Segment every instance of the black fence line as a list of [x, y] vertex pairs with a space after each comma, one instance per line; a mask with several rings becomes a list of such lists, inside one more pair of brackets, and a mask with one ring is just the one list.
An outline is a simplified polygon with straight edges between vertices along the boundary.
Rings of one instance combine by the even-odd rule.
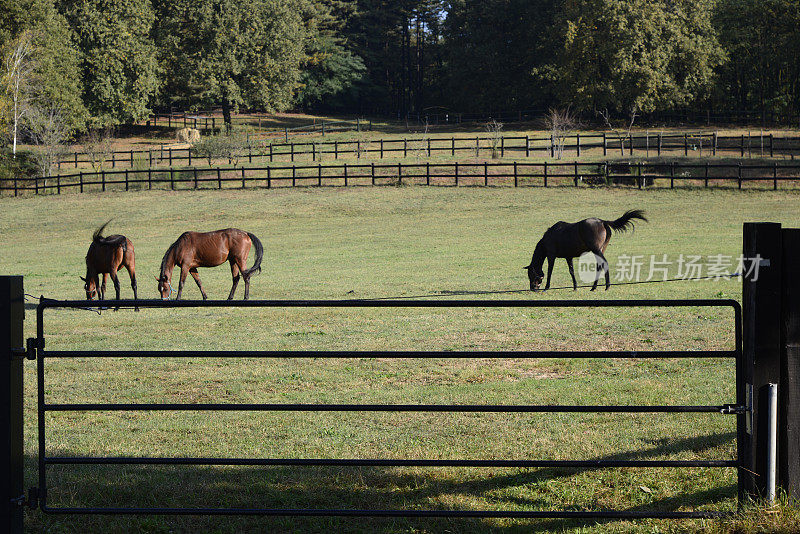
[[[283, 158], [293, 161], [297, 158], [310, 156], [312, 161], [330, 156], [337, 160], [340, 156], [355, 156], [357, 160], [374, 153], [381, 159], [388, 157], [430, 157], [438, 153], [470, 153], [479, 158], [481, 152], [505, 158], [506, 152], [517, 155], [555, 157], [568, 150], [580, 157], [583, 151], [602, 151], [603, 155], [644, 153], [648, 156], [660, 156], [667, 152], [683, 152], [684, 156], [716, 156], [722, 152], [737, 154], [741, 157], [789, 157], [800, 156], [800, 136], [751, 135], [721, 136], [715, 133], [693, 133], [641, 134], [621, 136], [603, 133], [571, 134], [558, 137], [536, 136], [410, 137], [399, 139], [287, 142], [275, 143], [253, 145], [251, 141], [258, 138], [254, 135], [249, 137], [247, 146], [236, 152], [235, 159], [246, 159], [250, 164], [255, 160]], [[156, 149], [113, 151], [93, 162], [87, 152], [74, 152], [56, 162], [56, 167], [71, 166], [76, 169], [82, 164], [110, 164], [113, 170], [119, 165], [133, 166], [146, 163], [151, 167], [154, 161], [174, 166], [175, 162], [187, 161], [190, 167], [193, 160], [204, 160], [208, 157], [191, 148], [161, 148]], [[224, 155], [213, 159], [224, 159]]]
[[383, 185], [490, 186], [550, 186], [554, 180], [571, 179], [574, 186], [587, 185], [631, 185], [642, 189], [660, 180], [669, 180], [671, 189], [678, 182], [700, 182], [707, 188], [711, 182], [735, 181], [740, 190], [746, 182], [772, 182], [774, 189], [778, 189], [778, 182], [800, 181], [800, 164], [728, 164], [663, 163], [563, 162], [462, 163], [443, 163], [349, 164], [285, 165], [254, 167], [213, 167], [174, 169], [112, 170], [88, 173], [82, 172], [51, 177], [17, 177], [0, 182], [0, 192], [13, 192], [14, 197], [31, 190], [35, 194], [60, 193], [64, 190], [76, 189], [81, 193], [90, 188], [106, 191], [111, 187], [123, 186], [126, 191], [132, 188], [148, 188], [169, 183], [169, 189], [200, 188], [201, 184], [216, 184], [216, 189], [223, 189], [225, 184], [236, 184], [241, 188], [254, 187]]

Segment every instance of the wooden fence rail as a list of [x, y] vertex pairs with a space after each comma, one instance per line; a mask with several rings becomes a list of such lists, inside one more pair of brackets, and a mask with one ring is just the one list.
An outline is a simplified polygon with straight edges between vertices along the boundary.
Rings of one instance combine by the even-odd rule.
[[800, 164], [774, 164], [646, 163], [620, 163], [544, 162], [516, 162], [505, 163], [378, 163], [295, 165], [281, 165], [254, 167], [198, 167], [178, 169], [151, 168], [82, 172], [45, 178], [16, 178], [0, 182], [0, 193], [17, 196], [29, 192], [36, 194], [137, 189], [151, 189], [165, 185], [170, 189], [210, 187], [218, 189], [229, 188], [293, 186], [408, 185], [460, 186], [520, 186], [587, 185], [625, 185], [644, 188], [667, 183], [673, 188], [679, 183], [708, 188], [711, 183], [735, 184], [740, 190], [745, 183], [766, 182], [777, 190], [779, 182], [800, 185]]
[[[633, 155], [658, 156], [676, 153], [685, 156], [776, 157], [789, 158], [800, 157], [800, 137], [776, 137], [772, 134], [755, 136], [720, 136], [715, 133], [695, 134], [684, 133], [658, 134], [644, 134], [621, 138], [608, 134], [572, 134], [560, 140], [549, 137], [534, 136], [421, 137], [398, 139], [373, 139], [338, 141], [263, 143], [252, 143], [230, 156], [229, 160], [246, 160], [248, 164], [279, 161], [292, 162], [303, 159], [315, 162], [330, 156], [334, 159], [363, 159], [404, 158], [432, 157], [438, 154], [457, 155], [511, 157], [555, 157], [560, 148], [577, 156], [596, 155]], [[115, 151], [95, 160], [94, 165], [131, 168], [194, 163], [206, 159], [198, 150], [190, 148], [163, 148], [158, 149]], [[57, 167], [79, 168], [82, 164], [91, 165], [93, 160], [87, 152], [73, 152], [57, 161]]]

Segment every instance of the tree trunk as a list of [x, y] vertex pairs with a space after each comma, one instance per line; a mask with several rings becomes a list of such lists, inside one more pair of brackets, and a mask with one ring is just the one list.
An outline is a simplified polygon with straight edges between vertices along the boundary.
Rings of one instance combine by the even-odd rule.
[[232, 127], [231, 110], [231, 102], [227, 98], [223, 98], [222, 104], [223, 112], [223, 116], [226, 130], [226, 134], [230, 132]]

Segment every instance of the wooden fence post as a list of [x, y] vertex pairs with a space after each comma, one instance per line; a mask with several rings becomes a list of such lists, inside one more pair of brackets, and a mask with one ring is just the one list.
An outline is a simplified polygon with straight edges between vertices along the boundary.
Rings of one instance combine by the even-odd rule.
[[322, 187], [322, 168], [321, 164], [318, 164], [318, 186]]
[[670, 189], [674, 189], [675, 168], [675, 161], [671, 162], [670, 173]]
[[[124, 173], [125, 179], [125, 191], [128, 191], [129, 189], [129, 173], [128, 169], [125, 169]], [[59, 187], [59, 191], [60, 193], [60, 189]]]
[[334, 150], [335, 160], [338, 160], [338, 140], [334, 141]]
[[660, 156], [661, 156], [662, 148], [662, 134], [663, 133], [659, 132], [658, 137], [658, 146], [657, 155]]
[[526, 133], [525, 142], [525, 157], [528, 158], [530, 157], [530, 140], [528, 135]]
[[[246, 182], [245, 169], [243, 166], [241, 169], [242, 186], [242, 190], [246, 188]], [[260, 122], [260, 117], [259, 120]]]
[[430, 163], [428, 162], [426, 162], [426, 185], [430, 186]]
[[[737, 416], [737, 428], [738, 458], [741, 467], [738, 471], [740, 500], [748, 496], [763, 496], [766, 484], [767, 450], [766, 444], [767, 434], [766, 430], [767, 414], [765, 397], [769, 383], [780, 383], [781, 338], [782, 264], [781, 225], [777, 223], [745, 223], [743, 235], [743, 258], [759, 261], [758, 276], [742, 276], [743, 288], [743, 356], [737, 367], [737, 404], [752, 407], [750, 412]], [[744, 275], [751, 262], [745, 261]]]
[[371, 162], [371, 183], [374, 187], [375, 183], [375, 167], [374, 162]]
[[544, 187], [547, 188], [548, 186], [548, 164], [545, 160], [544, 165], [543, 175], [544, 181]]
[[518, 187], [518, 174], [517, 163], [515, 160], [513, 164], [514, 174], [514, 187]]
[[709, 178], [709, 163], [707, 162], [705, 163], [704, 178], [704, 187], [708, 188]]
[[687, 156], [688, 156], [688, 134], [686, 133], [684, 133], [684, 155]]
[[455, 185], [458, 186], [458, 165], [457, 161], [454, 165], [454, 169]]
[[773, 162], [773, 190], [777, 190], [778, 183], [777, 180], [777, 162]]
[[742, 162], [738, 163], [738, 189], [742, 189], [742, 165], [741, 163]]
[[800, 263], [800, 229], [782, 229], [782, 304], [780, 374], [778, 393], [779, 397], [778, 424], [778, 485], [786, 492], [788, 497], [796, 502], [800, 497], [800, 279], [797, 275], [797, 267]]
[[487, 186], [488, 184], [488, 167], [487, 162], [484, 162], [484, 185]]
[[194, 185], [194, 189], [198, 189], [198, 169], [196, 168], [193, 169]]
[[451, 156], [454, 157], [455, 155], [455, 138], [453, 137], [451, 137]]
[[102, 191], [105, 192], [106, 190], [106, 174], [105, 170], [103, 170], [101, 171], [101, 175]]
[[403, 158], [407, 158], [407, 139], [404, 138], [403, 141]]
[[0, 529], [13, 534], [20, 534], [24, 533], [23, 515], [24, 507], [20, 504], [14, 504], [17, 499], [24, 497], [24, 444], [23, 433], [24, 429], [23, 408], [24, 397], [23, 386], [23, 356], [18, 352], [23, 346], [24, 293], [22, 276], [0, 276], [0, 390], [2, 397], [0, 404], [0, 431], [4, 435], [0, 442], [0, 482], [2, 489], [3, 504], [0, 508]]
[[402, 185], [402, 164], [398, 162], [398, 185]]
[[[344, 183], [345, 187], [348, 186], [348, 180], [347, 163], [344, 163]], [[293, 180], [293, 186], [294, 184], [294, 178]], [[294, 167], [293, 170], [294, 172]]]
[[576, 145], [577, 157], [580, 157], [581, 155], [581, 148], [580, 137], [580, 133], [576, 133]]
[[602, 134], [603, 151], [603, 155], [606, 156], [607, 154], [607, 141], [606, 134], [604, 131]]

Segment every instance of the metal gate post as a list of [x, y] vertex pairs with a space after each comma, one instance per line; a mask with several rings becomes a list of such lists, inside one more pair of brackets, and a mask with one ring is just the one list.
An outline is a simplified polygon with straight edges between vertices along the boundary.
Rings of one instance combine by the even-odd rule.
[[800, 268], [800, 229], [782, 229], [783, 275], [781, 337], [782, 352], [781, 358], [780, 381], [778, 389], [779, 400], [778, 421], [778, 486], [784, 490], [791, 499], [800, 500]]
[[[777, 223], [744, 223], [743, 255], [745, 259], [743, 273], [743, 359], [737, 366], [737, 403], [751, 406], [752, 412], [739, 416], [737, 427], [738, 455], [741, 468], [738, 474], [740, 503], [747, 496], [760, 498], [765, 496], [768, 458], [768, 405], [769, 383], [780, 383], [780, 334], [782, 291], [782, 264], [781, 225]], [[752, 258], [759, 258], [758, 277], [746, 276]]]
[[23, 501], [24, 491], [23, 468], [23, 356], [22, 348], [24, 307], [23, 276], [0, 276], [0, 362], [0, 396], [0, 431], [2, 435], [0, 442], [0, 485], [2, 485], [2, 503], [0, 507], [0, 529], [14, 534], [23, 532]]

